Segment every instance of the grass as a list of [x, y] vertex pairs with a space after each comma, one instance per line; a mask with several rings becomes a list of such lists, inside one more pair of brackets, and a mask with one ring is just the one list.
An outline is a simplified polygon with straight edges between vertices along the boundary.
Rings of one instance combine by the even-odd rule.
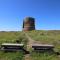
[[23, 52], [19, 51], [21, 52], [6, 52], [8, 53], [2, 52], [0, 50], [0, 60], [24, 60], [23, 57], [24, 57]]
[[[59, 30], [57, 31], [58, 30], [46, 31], [44, 30], [36, 31], [35, 30], [33, 31], [26, 32], [32, 39], [38, 42], [45, 44], [45, 43], [52, 44], [55, 46], [54, 50], [57, 51], [59, 51], [60, 53], [60, 31]], [[10, 43], [16, 43], [16, 40], [19, 40], [19, 43], [23, 43], [24, 45], [25, 50], [26, 48], [26, 47], [28, 40], [24, 34], [23, 32], [0, 32], [0, 44], [7, 42]], [[57, 55], [53, 53], [49, 52], [45, 52], [41, 53], [39, 52], [31, 51], [31, 55], [30, 53], [31, 56], [31, 60], [60, 60], [60, 57]], [[24, 60], [24, 53], [22, 51], [16, 52], [8, 52], [6, 53], [2, 51], [0, 51], [0, 60]]]
[[[39, 42], [43, 44], [53, 44], [55, 48], [54, 47], [54, 51], [58, 52], [56, 51], [60, 52], [60, 31], [54, 30], [49, 31], [41, 30], [39, 31], [33, 31], [27, 32], [28, 34], [31, 38], [39, 43]], [[60, 60], [60, 56], [59, 58], [56, 54], [52, 53], [54, 54], [48, 54], [51, 52], [47, 53], [41, 53], [37, 52], [39, 53], [35, 52], [34, 53], [32, 52], [31, 54], [32, 60]]]
[[[16, 43], [17, 39], [19, 42], [19, 43], [23, 43], [24, 44], [24, 48], [26, 48], [27, 40], [27, 39], [24, 34], [25, 33], [19, 32], [0, 32], [0, 45], [3, 43]], [[15, 52], [8, 52], [0, 51], [0, 60], [24, 60], [24, 52], [23, 51]]]
[[45, 53], [36, 52], [32, 52], [31, 57], [32, 60], [60, 60], [57, 55], [56, 55], [52, 53], [44, 52]]

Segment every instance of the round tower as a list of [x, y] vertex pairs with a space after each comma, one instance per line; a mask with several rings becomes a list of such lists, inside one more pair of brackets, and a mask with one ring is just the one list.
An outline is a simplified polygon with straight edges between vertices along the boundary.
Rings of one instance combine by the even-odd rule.
[[28, 31], [35, 30], [35, 19], [31, 17], [26, 17], [23, 21], [23, 31]]

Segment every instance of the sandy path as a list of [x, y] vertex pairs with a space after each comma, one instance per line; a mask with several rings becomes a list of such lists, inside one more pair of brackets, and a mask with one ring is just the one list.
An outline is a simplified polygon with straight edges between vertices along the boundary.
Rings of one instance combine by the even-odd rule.
[[[28, 40], [27, 47], [27, 51], [31, 51], [30, 50], [32, 47], [32, 43], [33, 45], [34, 40], [30, 38], [28, 34], [24, 32], [24, 33]], [[25, 56], [25, 60], [31, 60], [30, 54], [26, 54]]]
[[26, 32], [25, 34], [28, 40], [27, 47], [28, 52], [30, 49], [31, 47], [32, 49], [32, 45], [34, 42], [34, 40], [30, 37], [29, 36]]
[[[27, 47], [27, 51], [31, 52], [30, 51], [31, 47], [32, 49], [32, 44], [39, 43], [41, 42], [38, 42], [32, 39], [28, 34], [29, 33], [25, 33], [24, 31], [24, 33], [28, 40]], [[32, 60], [30, 54], [26, 54], [25, 56], [25, 60]]]

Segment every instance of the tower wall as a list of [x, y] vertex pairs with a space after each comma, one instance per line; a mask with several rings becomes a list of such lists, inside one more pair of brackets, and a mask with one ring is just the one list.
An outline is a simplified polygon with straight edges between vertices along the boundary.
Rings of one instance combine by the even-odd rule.
[[28, 31], [35, 30], [35, 19], [31, 17], [26, 17], [23, 21], [23, 31]]

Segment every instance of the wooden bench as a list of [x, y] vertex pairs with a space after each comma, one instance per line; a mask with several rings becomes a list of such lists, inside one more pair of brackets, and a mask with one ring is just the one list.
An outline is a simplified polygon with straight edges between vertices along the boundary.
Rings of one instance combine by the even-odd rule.
[[4, 43], [2, 44], [1, 45], [1, 50], [10, 51], [22, 50], [24, 46], [23, 44], [19, 44], [11, 43]]
[[29, 54], [29, 51], [25, 50], [24, 48], [24, 44], [12, 43], [5, 43], [1, 44], [1, 50], [6, 52], [17, 51], [21, 51], [22, 50], [25, 54]]
[[53, 50], [54, 46], [53, 45], [45, 44], [33, 44], [32, 47], [34, 50], [44, 51], [47, 50]]

